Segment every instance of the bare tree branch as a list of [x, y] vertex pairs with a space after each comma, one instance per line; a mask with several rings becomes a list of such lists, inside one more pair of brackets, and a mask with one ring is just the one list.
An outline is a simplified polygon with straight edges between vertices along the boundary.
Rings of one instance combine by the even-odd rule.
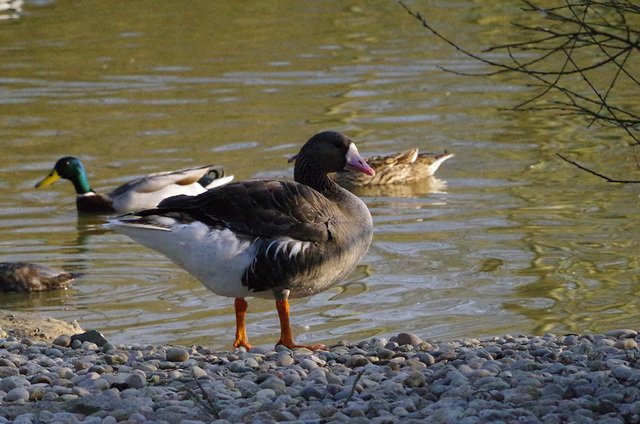
[[[440, 68], [454, 74], [470, 76], [491, 76], [506, 73], [517, 73], [527, 75], [537, 82], [531, 86], [542, 89], [530, 98], [512, 108], [514, 110], [560, 110], [566, 113], [588, 117], [591, 126], [594, 122], [621, 127], [636, 143], [640, 144], [640, 138], [637, 133], [640, 129], [640, 111], [635, 111], [627, 104], [621, 104], [619, 98], [626, 82], [640, 88], [640, 77], [636, 76], [640, 68], [640, 28], [633, 27], [640, 19], [640, 7], [627, 0], [565, 0], [562, 5], [546, 8], [540, 7], [532, 0], [520, 0], [524, 5], [523, 11], [534, 13], [554, 25], [528, 25], [513, 23], [514, 28], [535, 35], [531, 40], [488, 47], [483, 53], [507, 52], [508, 62], [500, 62], [469, 51], [438, 31], [417, 12], [412, 11], [401, 0], [400, 5], [434, 35], [466, 56], [492, 67], [495, 70], [482, 73], [469, 73]], [[540, 53], [532, 58], [531, 53]]]
[[619, 180], [608, 177], [583, 166], [573, 161], [566, 158], [559, 153], [555, 154], [565, 161], [591, 174], [599, 177], [603, 179], [608, 182], [619, 183], [640, 183], [640, 180]]
[[[513, 27], [526, 34], [527, 40], [488, 47], [479, 54], [469, 51], [438, 31], [417, 12], [412, 11], [400, 0], [400, 5], [434, 35], [464, 55], [489, 66], [492, 70], [480, 73], [469, 73], [440, 68], [457, 75], [474, 76], [492, 76], [508, 73], [524, 74], [534, 81], [528, 86], [538, 89], [531, 97], [512, 107], [513, 111], [550, 111], [567, 115], [588, 117], [588, 126], [598, 123], [621, 128], [636, 144], [640, 144], [640, 110], [637, 103], [629, 100], [628, 90], [640, 88], [640, 6], [628, 0], [566, 0], [551, 7], [538, 6], [539, 0], [520, 0], [524, 5], [522, 10], [544, 20], [542, 24], [528, 24], [512, 23]], [[640, 181], [615, 179], [596, 172], [558, 154], [563, 160], [591, 174], [610, 182], [621, 183], [640, 183]], [[504, 61], [495, 60], [495, 53], [506, 52]], [[492, 58], [484, 57], [491, 52]]]

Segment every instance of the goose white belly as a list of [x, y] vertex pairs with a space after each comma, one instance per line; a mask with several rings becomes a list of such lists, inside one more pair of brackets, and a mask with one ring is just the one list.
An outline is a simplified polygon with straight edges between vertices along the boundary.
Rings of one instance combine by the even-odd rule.
[[223, 296], [240, 298], [250, 296], [273, 298], [271, 291], [255, 292], [248, 290], [242, 283], [243, 274], [250, 265], [256, 253], [256, 248], [248, 238], [240, 238], [228, 229], [214, 229], [198, 221], [187, 224], [177, 223], [173, 218], [153, 216], [144, 218], [149, 221], [153, 217], [153, 223], [136, 222], [124, 222], [120, 220], [112, 220], [106, 226], [129, 237], [142, 244], [165, 255], [195, 277], [214, 293]]

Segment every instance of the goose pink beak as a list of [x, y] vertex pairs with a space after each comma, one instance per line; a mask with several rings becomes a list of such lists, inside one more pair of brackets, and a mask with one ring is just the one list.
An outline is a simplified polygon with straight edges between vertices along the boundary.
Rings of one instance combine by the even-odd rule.
[[351, 144], [348, 151], [346, 155], [346, 159], [347, 161], [344, 169], [350, 171], [361, 172], [371, 176], [375, 176], [376, 172], [367, 163], [360, 155], [355, 144]]

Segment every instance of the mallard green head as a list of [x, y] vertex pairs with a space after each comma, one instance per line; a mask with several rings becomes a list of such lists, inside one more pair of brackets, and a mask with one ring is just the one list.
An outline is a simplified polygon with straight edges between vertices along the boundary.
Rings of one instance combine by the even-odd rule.
[[92, 191], [89, 185], [84, 167], [78, 159], [74, 157], [65, 157], [58, 160], [53, 169], [48, 176], [36, 184], [36, 188], [50, 185], [60, 179], [66, 179], [71, 181], [75, 188], [77, 194], [84, 194]]

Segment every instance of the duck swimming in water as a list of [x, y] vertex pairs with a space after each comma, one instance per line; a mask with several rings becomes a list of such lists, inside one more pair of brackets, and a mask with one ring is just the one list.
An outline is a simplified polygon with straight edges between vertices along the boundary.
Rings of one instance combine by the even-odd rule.
[[413, 182], [433, 176], [443, 162], [455, 155], [447, 152], [442, 154], [426, 153], [419, 153], [418, 147], [401, 153], [383, 156], [375, 156], [364, 159], [376, 172], [375, 176], [344, 172], [337, 172], [334, 177], [335, 181], [344, 187], [353, 187], [383, 185], [400, 184]]
[[[455, 155], [445, 152], [443, 154], [425, 153], [419, 153], [419, 148], [414, 148], [403, 152], [382, 156], [373, 156], [365, 159], [368, 165], [376, 171], [374, 176], [362, 173], [356, 173], [341, 171], [331, 175], [332, 179], [342, 186], [348, 188], [399, 184], [410, 183], [433, 176], [442, 163]], [[297, 155], [290, 158], [288, 162], [295, 162]]]
[[234, 176], [226, 176], [222, 167], [210, 165], [181, 169], [182, 170], [154, 173], [128, 182], [107, 194], [97, 193], [90, 187], [84, 167], [76, 157], [64, 157], [59, 159], [48, 176], [36, 184], [36, 188], [50, 185], [60, 179], [66, 179], [72, 182], [76, 191], [76, 203], [78, 212], [99, 213], [123, 213], [152, 208], [165, 198], [181, 194], [192, 195], [199, 194], [207, 190], [230, 182]]
[[64, 270], [44, 265], [20, 262], [0, 262], [0, 292], [32, 292], [56, 289], [65, 288], [76, 278], [82, 274], [70, 273]]

